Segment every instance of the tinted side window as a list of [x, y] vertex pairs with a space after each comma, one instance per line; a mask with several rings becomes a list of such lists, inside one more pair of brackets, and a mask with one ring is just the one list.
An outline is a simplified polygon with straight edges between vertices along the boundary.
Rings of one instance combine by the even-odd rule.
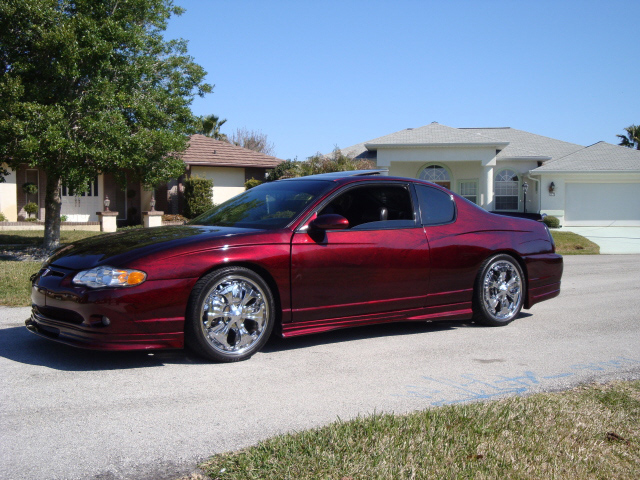
[[402, 228], [415, 226], [411, 196], [407, 187], [399, 185], [376, 185], [351, 188], [334, 199], [320, 211], [318, 215], [329, 214], [338, 214], [345, 217], [349, 222], [350, 228], [368, 229], [389, 228]]
[[437, 189], [421, 185], [416, 185], [416, 189], [419, 201], [421, 214], [421, 220], [423, 225], [433, 225], [449, 223], [455, 219], [455, 204], [450, 195]]

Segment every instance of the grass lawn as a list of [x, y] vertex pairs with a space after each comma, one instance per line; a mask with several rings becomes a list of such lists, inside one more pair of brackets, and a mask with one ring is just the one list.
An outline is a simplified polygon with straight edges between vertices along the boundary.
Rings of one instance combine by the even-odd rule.
[[401, 416], [380, 414], [349, 421], [339, 421], [322, 428], [274, 437], [242, 451], [217, 455], [201, 466], [211, 479], [328, 479], [345, 480], [368, 479], [434, 479], [438, 478], [511, 479], [640, 479], [640, 381], [581, 387], [570, 391], [504, 399], [495, 402], [447, 406]]
[[[41, 246], [44, 240], [44, 234], [42, 230], [37, 230], [31, 231], [27, 230], [23, 231], [5, 231], [0, 234], [0, 247], [10, 245]], [[61, 231], [60, 243], [65, 244], [100, 234], [103, 232], [89, 231]]]
[[29, 277], [40, 269], [41, 263], [30, 261], [0, 261], [0, 305], [7, 306], [27, 306], [31, 305], [30, 295], [31, 293], [31, 284]]
[[[9, 306], [27, 306], [31, 305], [30, 296], [31, 285], [29, 277], [40, 269], [41, 263], [32, 261], [0, 261], [0, 305]], [[8, 231], [0, 234], [0, 249], [11, 250], [7, 245], [19, 245], [33, 247], [40, 246], [44, 239], [43, 231]], [[99, 234], [102, 232], [80, 231], [61, 231], [61, 244], [69, 243]]]
[[557, 253], [564, 255], [583, 255], [600, 254], [600, 247], [586, 238], [575, 233], [564, 231], [559, 231], [552, 228], [551, 232], [555, 242]]

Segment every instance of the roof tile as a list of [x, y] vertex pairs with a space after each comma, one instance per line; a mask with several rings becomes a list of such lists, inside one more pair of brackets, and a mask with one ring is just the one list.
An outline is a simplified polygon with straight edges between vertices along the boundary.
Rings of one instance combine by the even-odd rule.
[[182, 154], [182, 159], [187, 165], [204, 166], [216, 166], [270, 168], [274, 168], [285, 160], [268, 155], [231, 144], [227, 142], [213, 139], [199, 134], [190, 137], [189, 144], [186, 150]]

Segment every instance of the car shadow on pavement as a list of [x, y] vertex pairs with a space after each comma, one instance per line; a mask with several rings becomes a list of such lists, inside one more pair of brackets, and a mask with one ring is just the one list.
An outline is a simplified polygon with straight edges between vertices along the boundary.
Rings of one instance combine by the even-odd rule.
[[270, 353], [281, 351], [291, 350], [326, 344], [331, 344], [391, 336], [410, 335], [450, 330], [462, 328], [483, 328], [467, 320], [460, 321], [446, 321], [426, 322], [422, 321], [404, 322], [395, 322], [391, 323], [348, 328], [290, 338], [283, 338], [274, 334], [261, 352]]
[[210, 362], [184, 350], [124, 351], [108, 352], [82, 349], [73, 347], [37, 336], [31, 333], [24, 327], [11, 327], [0, 330], [0, 357], [19, 363], [43, 366], [59, 370], [69, 371], [117, 370], [148, 367], [158, 367], [167, 364], [205, 364]]
[[[116, 370], [150, 367], [160, 367], [168, 364], [175, 365], [200, 365], [213, 363], [186, 350], [123, 351], [109, 352], [80, 349], [39, 337], [29, 332], [25, 327], [17, 326], [0, 330], [0, 357], [15, 362], [39, 366], [65, 371], [83, 371]], [[271, 354], [283, 351], [301, 349], [319, 345], [358, 341], [375, 338], [391, 336], [425, 334], [463, 328], [487, 328], [468, 321], [440, 321], [436, 322], [401, 322], [350, 328], [284, 339], [274, 333], [261, 352]], [[519, 319], [531, 316], [531, 314], [520, 312]]]

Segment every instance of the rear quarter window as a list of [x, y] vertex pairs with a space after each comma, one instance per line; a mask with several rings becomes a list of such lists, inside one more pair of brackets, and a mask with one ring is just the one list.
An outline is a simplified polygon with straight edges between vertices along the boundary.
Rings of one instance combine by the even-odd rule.
[[416, 185], [416, 191], [419, 201], [421, 221], [423, 225], [436, 225], [450, 223], [454, 221], [456, 212], [455, 203], [451, 195], [444, 192], [438, 189], [423, 185]]

